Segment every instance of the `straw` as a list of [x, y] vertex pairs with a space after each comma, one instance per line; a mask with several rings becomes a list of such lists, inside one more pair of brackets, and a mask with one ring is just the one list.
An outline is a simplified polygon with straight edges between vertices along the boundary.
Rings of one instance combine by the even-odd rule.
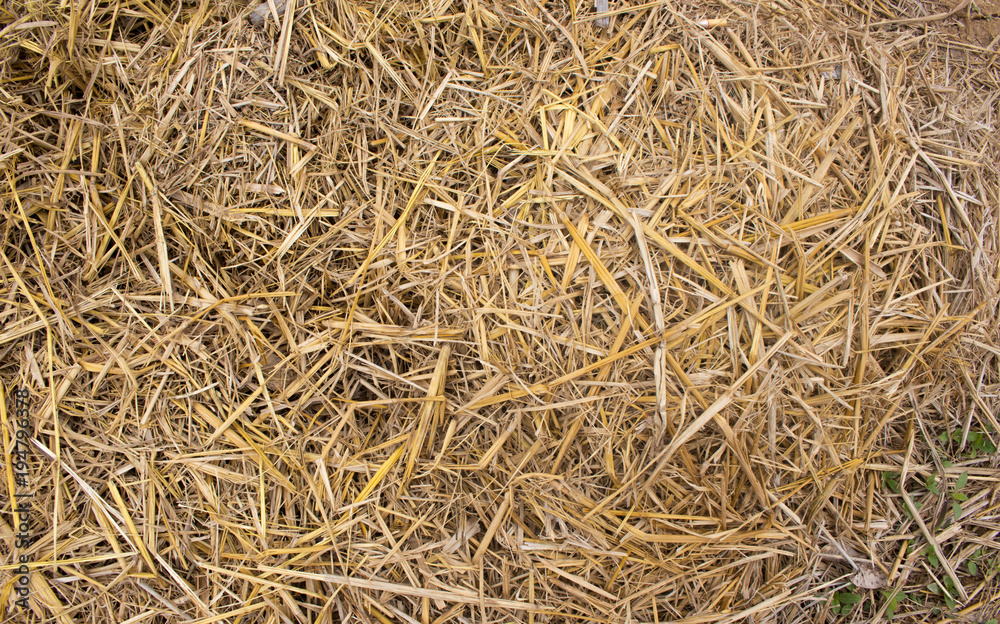
[[[997, 594], [997, 446], [1000, 442], [998, 42], [977, 35], [1000, 20], [981, 3], [643, 2], [448, 2], [44, 2], [0, 6], [0, 380], [5, 398], [0, 560], [6, 575], [2, 621], [259, 623], [762, 622], [989, 620]], [[16, 479], [14, 391], [29, 390], [29, 479]], [[14, 601], [19, 558], [30, 562], [30, 605], [23, 614]], [[15, 545], [21, 516], [33, 522], [28, 545]]]

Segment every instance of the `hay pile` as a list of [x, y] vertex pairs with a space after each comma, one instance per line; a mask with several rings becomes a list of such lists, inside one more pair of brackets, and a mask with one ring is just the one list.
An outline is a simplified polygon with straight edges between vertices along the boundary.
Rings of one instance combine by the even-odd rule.
[[[611, 2], [608, 14], [579, 1], [290, 2], [267, 7], [258, 29], [248, 19], [255, 6], [236, 1], [40, 0], [0, 6], [0, 231], [0, 366], [8, 411], [16, 388], [31, 391], [31, 485], [20, 489], [11, 477], [12, 415], [4, 413], [6, 482], [0, 549], [8, 573], [23, 553], [32, 561], [30, 613], [19, 613], [6, 575], [3, 621], [156, 623], [793, 622], [981, 616], [996, 593], [1000, 559], [996, 459], [999, 426], [998, 251], [998, 41], [971, 36], [997, 21], [982, 6], [871, 2]], [[11, 496], [31, 491], [32, 546], [15, 549]]]

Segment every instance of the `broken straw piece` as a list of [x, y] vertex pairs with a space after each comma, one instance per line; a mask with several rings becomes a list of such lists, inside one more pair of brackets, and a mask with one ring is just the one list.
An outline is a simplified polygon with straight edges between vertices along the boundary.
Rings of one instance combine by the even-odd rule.
[[884, 574], [869, 563], [863, 562], [859, 567], [858, 571], [852, 576], [852, 581], [856, 587], [864, 589], [879, 589], [886, 586], [888, 580]]
[[[595, 0], [595, 9], [597, 13], [605, 13], [609, 11], [608, 0]], [[603, 28], [607, 28], [609, 24], [609, 17], [601, 17], [596, 20], [596, 26]]]
[[[263, 25], [271, 11], [269, 2], [263, 2], [255, 8], [249, 17], [252, 24], [259, 27]], [[274, 5], [278, 17], [282, 16], [285, 11], [286, 5], [286, 0], [273, 0]]]
[[728, 20], [724, 18], [719, 19], [711, 19], [701, 20], [697, 22], [697, 25], [706, 28], [710, 28], [723, 27], [727, 26]]
[[822, 78], [836, 80], [842, 80], [842, 64], [837, 64], [832, 72], [821, 72], [820, 75]]

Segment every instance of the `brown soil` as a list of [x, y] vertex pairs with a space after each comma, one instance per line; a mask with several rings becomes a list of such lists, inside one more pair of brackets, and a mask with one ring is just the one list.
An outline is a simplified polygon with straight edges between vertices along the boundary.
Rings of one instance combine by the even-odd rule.
[[[972, 7], [966, 8], [957, 15], [958, 22], [944, 25], [943, 31], [956, 37], [956, 39], [982, 47], [996, 49], [997, 40], [1000, 35], [1000, 0], [974, 0]], [[947, 0], [940, 5], [942, 10], [949, 10], [960, 4], [964, 0]]]

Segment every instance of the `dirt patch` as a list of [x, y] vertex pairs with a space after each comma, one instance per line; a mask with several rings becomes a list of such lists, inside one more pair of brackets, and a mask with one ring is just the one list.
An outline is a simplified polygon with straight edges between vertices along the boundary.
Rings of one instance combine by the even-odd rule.
[[[953, 17], [958, 20], [949, 24], [942, 24], [942, 30], [957, 40], [983, 47], [990, 47], [1000, 36], [1000, 0], [973, 0], [971, 5], [964, 8]], [[934, 7], [947, 12], [963, 4], [964, 0], [947, 0]]]
[[982, 14], [995, 17], [1000, 17], [1000, 0], [977, 0], [974, 3], [975, 7], [979, 9]]
[[[971, 15], [978, 14], [988, 16], [1000, 17], [1000, 0], [972, 0]], [[948, 11], [965, 4], [965, 0], [944, 0], [933, 5], [934, 10], [929, 12]], [[970, 13], [969, 8], [965, 7], [960, 14], [964, 16]]]
[[956, 24], [942, 28], [943, 32], [957, 41], [968, 43], [980, 47], [992, 49], [996, 47], [995, 43], [1000, 36], [1000, 17], [980, 19], [961, 20]]
[[1000, 36], [1000, 18], [991, 18], [980, 20], [973, 20], [967, 24], [967, 30], [970, 41], [974, 41], [985, 47], [990, 47]]

